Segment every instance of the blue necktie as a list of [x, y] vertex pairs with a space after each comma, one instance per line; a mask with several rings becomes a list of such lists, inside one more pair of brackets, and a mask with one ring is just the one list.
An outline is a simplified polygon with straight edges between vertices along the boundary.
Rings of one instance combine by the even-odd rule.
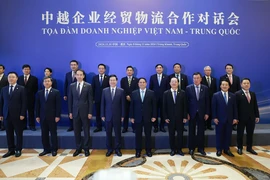
[[144, 97], [144, 91], [141, 91], [141, 99], [143, 103]]
[[13, 86], [10, 86], [9, 96], [10, 95], [11, 97], [13, 90]]
[[161, 76], [162, 75], [158, 74], [158, 83], [160, 87], [161, 81]]
[[112, 88], [111, 92], [112, 100], [113, 100], [115, 95], [114, 88]]
[[224, 93], [224, 97], [226, 104], [228, 103], [226, 93]]
[[200, 90], [198, 85], [197, 87], [196, 85], [196, 96], [198, 101], [199, 99], [199, 92], [200, 94], [199, 90]]
[[47, 102], [48, 96], [48, 90], [47, 88], [45, 95], [45, 99]]
[[178, 92], [174, 91], [174, 103], [176, 103], [177, 93]]
[[102, 77], [104, 76], [100, 76], [100, 86], [102, 86]]
[[78, 89], [77, 87], [78, 96], [80, 96], [80, 83], [78, 83]]

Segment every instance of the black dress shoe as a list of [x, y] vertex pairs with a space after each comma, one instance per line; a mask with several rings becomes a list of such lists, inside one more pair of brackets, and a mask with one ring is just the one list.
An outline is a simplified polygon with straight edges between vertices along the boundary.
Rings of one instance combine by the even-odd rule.
[[136, 158], [140, 158], [141, 157], [141, 153], [140, 152], [136, 152], [135, 156]]
[[182, 156], [184, 156], [184, 152], [183, 154], [182, 150], [178, 150], [177, 153], [178, 154]]
[[102, 128], [97, 128], [93, 131], [94, 133], [102, 131]]
[[146, 154], [148, 157], [152, 157], [152, 153], [150, 152], [146, 152]]
[[15, 151], [15, 157], [20, 157], [21, 155], [21, 151], [19, 150], [20, 151]]
[[253, 149], [247, 149], [247, 152], [250, 152], [252, 154], [257, 155], [257, 151], [256, 153]]
[[158, 128], [154, 128], [154, 131], [152, 132], [157, 133], [158, 132]]
[[44, 151], [40, 153], [39, 156], [43, 156], [52, 152], [48, 151]]
[[126, 133], [127, 131], [128, 130], [124, 128], [122, 131], [122, 133]]
[[56, 156], [57, 154], [57, 152], [56, 151], [52, 151], [52, 156]]
[[171, 150], [170, 155], [170, 156], [174, 156], [175, 155], [175, 151], [173, 150]]
[[214, 130], [214, 128], [210, 127], [206, 128], [209, 130]]
[[238, 149], [237, 152], [240, 156], [241, 155], [244, 153], [242, 153], [242, 149]]
[[192, 155], [194, 155], [194, 150], [190, 149], [192, 150], [189, 150], [189, 154]]
[[217, 151], [216, 154], [219, 158], [220, 155], [221, 157], [222, 151]]
[[230, 150], [226, 150], [228, 151], [224, 151], [224, 153], [231, 157], [235, 157], [234, 156], [231, 152]]
[[67, 130], [67, 132], [73, 131], [74, 130], [73, 127], [69, 127]]
[[81, 152], [81, 150], [77, 150], [73, 153], [73, 157], [78, 156]]
[[31, 132], [32, 131], [36, 131], [36, 128], [34, 127], [30, 127]]
[[161, 128], [160, 127], [160, 131], [165, 133], [167, 131], [163, 128], [165, 127]]
[[9, 151], [1, 157], [6, 158], [8, 157], [15, 154], [15, 151]]
[[112, 151], [108, 151], [107, 150], [106, 157], [108, 157], [114, 152]]
[[119, 150], [115, 152], [117, 156], [121, 157], [122, 155], [121, 151]]
[[200, 154], [205, 156], [206, 154], [204, 150], [198, 150], [198, 151]]
[[187, 132], [187, 129], [185, 128], [182, 129], [184, 130], [182, 131]]
[[85, 150], [85, 157], [88, 157], [90, 154], [89, 150]]

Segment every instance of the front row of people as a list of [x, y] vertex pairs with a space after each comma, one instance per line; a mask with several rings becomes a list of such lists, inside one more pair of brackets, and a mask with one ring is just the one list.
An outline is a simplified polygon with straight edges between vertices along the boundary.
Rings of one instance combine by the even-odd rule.
[[[179, 89], [179, 81], [175, 76], [170, 79], [171, 89], [164, 92], [163, 99], [163, 115], [169, 131], [169, 142], [171, 150], [170, 155], [174, 156], [176, 153], [183, 156], [183, 123], [189, 122], [188, 146], [190, 155], [194, 154], [196, 147], [201, 155], [205, 155], [204, 146], [204, 123], [210, 114], [216, 126], [216, 140], [217, 156], [221, 156], [222, 152], [230, 156], [234, 156], [231, 152], [229, 148], [231, 142], [232, 124], [238, 124], [237, 134], [238, 154], [242, 155], [243, 145], [243, 137], [244, 129], [247, 128], [247, 151], [253, 154], [257, 154], [252, 148], [252, 141], [255, 124], [259, 122], [259, 112], [255, 93], [249, 91], [250, 87], [250, 79], [244, 78], [241, 83], [242, 90], [235, 93], [228, 92], [229, 88], [229, 82], [223, 79], [220, 86], [221, 90], [213, 95], [212, 103], [210, 103], [208, 88], [201, 84], [202, 78], [201, 73], [193, 73], [193, 80], [194, 84], [187, 86], [186, 91]], [[15, 154], [16, 157], [21, 156], [22, 144], [27, 102], [24, 87], [17, 84], [18, 76], [15, 72], [10, 72], [8, 75], [9, 86], [4, 87], [1, 92], [0, 99], [0, 120], [5, 122], [8, 146], [8, 151], [3, 157], [8, 157]], [[89, 151], [90, 133], [89, 129], [92, 116], [93, 97], [93, 93], [91, 85], [83, 80], [85, 75], [84, 70], [77, 70], [75, 76], [78, 81], [70, 85], [68, 104], [69, 110], [69, 118], [73, 120], [74, 133], [76, 145], [76, 150], [72, 156], [78, 156], [83, 149], [86, 157], [90, 155]], [[132, 92], [131, 97], [129, 118], [135, 128], [136, 157], [140, 157], [142, 149], [142, 131], [144, 131], [145, 137], [145, 150], [148, 157], [152, 157], [151, 146], [151, 136], [152, 122], [157, 121], [156, 101], [154, 92], [146, 88], [147, 82], [145, 78], [139, 78], [138, 83], [139, 89]], [[52, 156], [56, 156], [58, 148], [57, 135], [57, 123], [60, 119], [61, 111], [61, 101], [60, 92], [52, 87], [52, 79], [46, 76], [43, 81], [44, 89], [37, 92], [36, 111], [36, 121], [41, 124], [42, 134], [42, 142], [44, 149], [40, 156], [52, 153]], [[114, 150], [117, 156], [121, 156], [121, 123], [124, 119], [125, 115], [125, 94], [123, 89], [117, 87], [117, 76], [112, 74], [109, 78], [110, 87], [104, 89], [102, 94], [101, 103], [101, 119], [105, 121], [106, 129], [106, 141], [107, 151], [106, 156], [110, 156]], [[115, 142], [113, 148], [112, 141], [112, 129], [114, 129], [115, 135]], [[14, 142], [14, 130], [16, 134], [16, 146]], [[84, 133], [84, 137], [82, 140], [81, 133], [82, 129]], [[175, 131], [177, 131], [177, 141], [175, 141]], [[51, 145], [49, 138], [49, 132], [51, 135]]]

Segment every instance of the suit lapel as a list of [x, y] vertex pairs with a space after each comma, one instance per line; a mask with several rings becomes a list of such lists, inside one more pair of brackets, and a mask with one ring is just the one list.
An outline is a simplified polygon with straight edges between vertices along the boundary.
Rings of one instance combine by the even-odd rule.
[[[12, 95], [11, 93], [10, 98], [11, 100], [13, 96], [15, 92], [16, 93], [18, 90], [19, 89], [17, 85], [16, 85], [13, 90]], [[9, 85], [8, 87], [8, 95], [9, 93]]]
[[222, 91], [220, 91], [220, 97], [225, 105], [227, 106], [226, 102], [223, 95]]

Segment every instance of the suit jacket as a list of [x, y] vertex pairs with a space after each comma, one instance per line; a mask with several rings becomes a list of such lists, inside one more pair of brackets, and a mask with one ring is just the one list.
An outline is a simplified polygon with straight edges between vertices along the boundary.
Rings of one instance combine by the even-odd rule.
[[[64, 96], [67, 96], [69, 93], [70, 84], [78, 81], [77, 80], [74, 76], [74, 80], [72, 80], [72, 71], [71, 71], [67, 73], [66, 73], [65, 77], [64, 88]], [[86, 82], [86, 77], [85, 75], [84, 81]]]
[[209, 107], [210, 102], [208, 89], [209, 88], [204, 85], [201, 84], [199, 96], [199, 100], [197, 100], [196, 91], [193, 83], [192, 85], [187, 86], [185, 93], [186, 91], [186, 93], [188, 105], [188, 112], [190, 116], [191, 119], [195, 118], [197, 111], [200, 117], [202, 120], [205, 114], [209, 115], [210, 112]]
[[121, 118], [125, 116], [125, 95], [124, 90], [120, 88], [116, 88], [114, 98], [112, 101], [111, 91], [110, 87], [106, 87], [108, 88], [103, 89], [101, 103], [101, 117], [105, 117], [105, 121], [121, 121]]
[[[56, 79], [53, 79], [52, 77], [52, 88], [57, 89], [57, 83]], [[44, 89], [45, 88], [43, 84], [43, 79], [40, 85], [40, 90]]]
[[259, 118], [260, 117], [258, 107], [256, 96], [254, 92], [249, 91], [249, 92], [251, 99], [249, 104], [248, 101], [246, 97], [245, 92], [242, 90], [235, 92], [236, 96], [236, 98], [238, 110], [238, 113], [239, 121], [248, 121], [250, 117], [250, 119], [255, 120], [255, 118]]
[[158, 82], [157, 74], [155, 74], [151, 76], [150, 79], [149, 89], [154, 91], [156, 98], [156, 100], [163, 100], [163, 96], [164, 92], [168, 89], [167, 79], [167, 75], [163, 74], [162, 75], [161, 82], [160, 86]]
[[211, 76], [211, 81], [210, 88], [207, 81], [207, 80], [205, 76], [203, 76], [202, 80], [202, 84], [208, 87], [209, 94], [210, 100], [213, 96], [213, 94], [217, 92], [217, 86], [216, 82], [217, 84], [216, 78], [215, 78]]
[[130, 96], [133, 91], [139, 88], [138, 85], [138, 80], [137, 78], [133, 76], [131, 81], [131, 85], [129, 87], [128, 83], [128, 79], [127, 77], [123, 77], [121, 80], [120, 85], [121, 83], [121, 87], [124, 91], [125, 92], [125, 96], [129, 96], [128, 95]]
[[1, 92], [0, 99], [0, 116], [2, 116], [6, 119], [7, 118], [9, 114], [13, 117], [25, 116], [26, 115], [27, 99], [25, 89], [24, 87], [17, 84], [14, 88], [12, 93], [10, 97], [9, 92], [9, 86], [7, 86], [3, 87]]
[[240, 82], [240, 78], [237, 76], [233, 74], [232, 77], [233, 75], [232, 79], [233, 77], [233, 84], [230, 83], [229, 78], [227, 74], [224, 74], [226, 75], [220, 77], [220, 85], [222, 80], [226, 80], [228, 81], [230, 85], [229, 92], [235, 93], [235, 92], [240, 90], [241, 89]]
[[55, 120], [55, 117], [60, 117], [61, 115], [61, 98], [60, 93], [57, 89], [51, 88], [49, 93], [48, 96], [47, 100], [45, 100], [45, 89], [38, 91], [36, 101], [36, 117], [39, 117], [41, 121], [42, 120], [46, 120], [44, 119], [51, 120]]
[[18, 78], [18, 82], [16, 82], [20, 85], [25, 87], [25, 92], [26, 90], [27, 97], [29, 101], [34, 100], [34, 98], [38, 90], [38, 79], [34, 76], [30, 75], [26, 84], [24, 82], [24, 75], [23, 75]]
[[92, 88], [90, 84], [86, 82], [84, 82], [83, 87], [81, 90], [80, 97], [77, 91], [77, 82], [75, 82], [70, 85], [70, 86], [68, 102], [69, 113], [72, 113], [73, 118], [78, 116], [80, 110], [80, 115], [86, 118], [89, 115], [87, 114], [92, 114], [93, 100], [93, 93]]
[[151, 122], [151, 118], [156, 118], [157, 116], [156, 101], [154, 92], [151, 90], [146, 89], [143, 102], [142, 101], [140, 91], [140, 89], [133, 91], [131, 96], [130, 111], [130, 118], [134, 118], [135, 119], [135, 123], [140, 123], [143, 119], [148, 122]]
[[225, 100], [221, 91], [215, 93], [212, 99], [212, 119], [216, 119], [216, 117], [219, 121], [219, 123], [226, 123], [227, 121], [230, 123], [234, 122], [233, 121], [233, 119], [238, 119], [237, 107], [235, 94], [228, 92], [228, 104], [226, 104]]
[[0, 91], [1, 93], [1, 89], [4, 87], [9, 85], [8, 81], [7, 76], [3, 75], [3, 76], [0, 82]]
[[103, 82], [102, 80], [102, 85], [100, 85], [100, 80], [99, 75], [94, 76], [92, 80], [92, 84], [91, 84], [93, 89], [94, 99], [95, 103], [100, 103], [101, 101], [102, 92], [104, 88], [109, 87], [109, 76], [105, 74], [104, 73]]
[[[180, 84], [181, 86], [181, 90], [184, 90], [185, 92], [186, 87], [188, 84], [188, 80], [186, 75], [181, 73], [180, 72], [181, 78], [181, 79], [179, 83], [182, 83]], [[176, 77], [174, 72], [173, 74], [169, 75], [167, 81], [168, 79], [167, 85], [167, 89], [170, 89], [170, 81], [172, 77]]]
[[183, 119], [187, 119], [187, 102], [186, 98], [185, 91], [181, 90], [177, 92], [176, 105], [174, 102], [171, 90], [170, 88], [169, 90], [165, 91], [163, 97], [163, 112], [165, 121], [167, 119], [168, 119], [172, 122], [175, 121], [179, 122], [183, 122]]

